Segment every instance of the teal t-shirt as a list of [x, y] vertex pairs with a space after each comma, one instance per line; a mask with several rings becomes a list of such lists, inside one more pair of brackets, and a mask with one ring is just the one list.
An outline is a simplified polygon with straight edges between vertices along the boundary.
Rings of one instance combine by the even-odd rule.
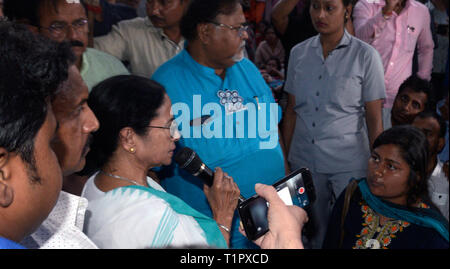
[[[278, 141], [278, 123], [281, 118], [281, 110], [275, 102], [270, 89], [253, 63], [245, 59], [226, 69], [226, 74], [224, 80], [214, 73], [214, 69], [201, 65], [194, 60], [185, 49], [179, 54], [161, 66], [154, 74], [152, 79], [162, 84], [165, 88], [172, 102], [172, 110], [178, 123], [182, 137], [178, 143], [178, 147], [188, 147], [196, 151], [205, 164], [211, 168], [220, 167], [232, 177], [239, 187], [242, 195], [247, 198], [254, 194], [254, 184], [259, 183], [272, 184], [283, 177], [285, 172], [283, 154]], [[192, 207], [206, 215], [213, 216], [203, 191], [203, 182], [177, 167], [174, 163], [171, 167], [163, 169], [163, 173], [170, 176], [161, 182], [166, 190], [185, 201]], [[231, 248], [249, 248], [248, 242], [238, 231], [239, 221], [236, 214], [233, 222]]]

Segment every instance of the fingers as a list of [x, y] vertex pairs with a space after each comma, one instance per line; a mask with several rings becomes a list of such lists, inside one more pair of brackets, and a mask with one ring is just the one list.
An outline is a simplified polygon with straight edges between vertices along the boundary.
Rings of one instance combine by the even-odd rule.
[[304, 224], [308, 222], [309, 220], [307, 213], [303, 208], [296, 206], [288, 206], [288, 209], [291, 214], [296, 218], [298, 222]]
[[224, 199], [233, 202], [238, 202], [240, 193], [240, 189], [231, 176], [224, 172], [220, 167], [215, 168], [213, 185], [210, 187], [205, 184], [204, 187], [204, 191], [207, 196], [211, 195], [216, 196], [218, 200]]
[[225, 190], [236, 192], [240, 194], [239, 188], [238, 187], [233, 178], [230, 176], [219, 167], [218, 166], [215, 170], [213, 187], [215, 185], [216, 188], [221, 188]]
[[279, 197], [274, 187], [268, 185], [257, 183], [255, 186], [255, 190], [257, 194], [264, 198], [270, 204], [278, 204], [280, 203], [284, 205], [284, 203]]

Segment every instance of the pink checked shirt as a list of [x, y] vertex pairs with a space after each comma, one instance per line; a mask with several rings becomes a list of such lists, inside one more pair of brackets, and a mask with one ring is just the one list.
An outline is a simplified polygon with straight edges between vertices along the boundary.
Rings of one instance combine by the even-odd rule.
[[417, 43], [419, 68], [417, 75], [424, 79], [430, 80], [432, 67], [434, 42], [433, 42], [430, 27], [430, 17], [429, 12], [426, 6], [414, 0], [407, 0], [405, 7], [400, 14], [393, 13], [390, 18], [386, 20], [382, 14], [382, 9], [385, 5], [385, 0], [359, 0], [354, 9], [353, 13], [355, 33], [358, 38], [372, 45], [379, 53], [382, 59], [385, 75], [386, 92], [387, 98], [384, 106], [388, 108], [392, 107], [393, 102], [400, 86], [404, 80], [408, 78], [412, 73], [412, 64], [414, 52]]

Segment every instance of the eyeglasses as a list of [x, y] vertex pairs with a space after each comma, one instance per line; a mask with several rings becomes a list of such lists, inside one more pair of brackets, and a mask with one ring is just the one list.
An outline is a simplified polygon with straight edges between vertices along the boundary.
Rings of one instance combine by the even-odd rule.
[[51, 35], [55, 38], [64, 38], [66, 35], [70, 26], [73, 30], [78, 33], [81, 34], [85, 33], [87, 30], [88, 19], [81, 19], [76, 21], [71, 24], [62, 23], [58, 22], [53, 24], [48, 27], [40, 27], [40, 28], [48, 30]]
[[170, 125], [169, 127], [163, 126], [148, 126], [149, 128], [153, 128], [168, 129], [170, 133], [170, 137], [173, 139], [177, 139], [180, 138], [180, 134], [178, 130], [178, 125], [176, 121], [174, 120], [173, 120]]
[[247, 23], [242, 24], [239, 26], [232, 26], [225, 24], [212, 21], [209, 21], [209, 23], [211, 23], [219, 27], [224, 27], [229, 29], [233, 31], [237, 31], [239, 37], [242, 37], [244, 32], [246, 32], [247, 31], [249, 26], [248, 25]]

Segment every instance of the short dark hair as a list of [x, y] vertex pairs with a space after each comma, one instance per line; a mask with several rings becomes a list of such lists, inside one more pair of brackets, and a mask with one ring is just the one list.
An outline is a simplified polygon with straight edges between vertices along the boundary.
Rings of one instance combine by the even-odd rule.
[[[35, 26], [40, 26], [40, 16], [39, 12], [41, 7], [46, 6], [51, 6], [57, 12], [58, 1], [62, 0], [4, 0], [4, 15], [11, 21], [15, 21], [29, 24]], [[84, 2], [80, 0], [80, 3], [84, 6]]]
[[436, 107], [436, 103], [432, 90], [432, 84], [428, 81], [419, 77], [415, 74], [407, 78], [400, 86], [397, 95], [398, 95], [408, 88], [409, 89], [416, 93], [425, 93], [427, 97], [427, 101], [425, 105], [425, 110], [434, 110]]
[[61, 85], [68, 77], [68, 66], [74, 59], [70, 46], [66, 43], [58, 43], [30, 32], [25, 26], [9, 22], [0, 22], [0, 143], [0, 147], [4, 148], [9, 152], [17, 152], [24, 161], [34, 167], [34, 138], [44, 122], [47, 114], [47, 103], [55, 96]]
[[16, 21], [25, 22], [35, 26], [39, 25], [38, 12], [39, 4], [40, 0], [4, 0], [4, 15], [11, 21]]
[[240, 4], [240, 0], [192, 0], [187, 10], [180, 23], [180, 29], [181, 33], [185, 38], [186, 40], [191, 41], [196, 39], [198, 34], [197, 31], [197, 25], [209, 22], [214, 21], [219, 14], [223, 14], [227, 15], [231, 14], [236, 10], [236, 6]]
[[105, 80], [95, 86], [90, 93], [88, 100], [88, 104], [98, 119], [101, 127], [93, 135], [93, 140], [91, 145], [91, 149], [86, 158], [86, 163], [85, 168], [78, 174], [85, 175], [90, 175], [107, 163], [111, 156], [116, 150], [118, 146], [119, 136], [120, 131], [126, 127], [131, 127], [137, 134], [142, 136], [147, 134], [150, 121], [157, 116], [157, 111], [163, 103], [165, 94], [165, 90], [163, 86], [156, 82], [147, 78], [133, 75], [118, 75]]
[[408, 163], [410, 170], [408, 181], [409, 190], [407, 194], [407, 206], [412, 207], [419, 199], [428, 200], [428, 188], [427, 184], [428, 180], [427, 174], [428, 160], [428, 143], [424, 134], [417, 128], [410, 125], [401, 125], [399, 126], [395, 126], [381, 133], [376, 139], [373, 145], [374, 150], [375, 149], [380, 146], [390, 144], [397, 146], [400, 150], [403, 159]]
[[421, 112], [415, 117], [418, 118], [424, 119], [428, 118], [432, 118], [436, 120], [438, 122], [440, 130], [439, 131], [439, 137], [441, 138], [445, 137], [447, 127], [447, 123], [446, 122], [441, 115], [439, 115], [436, 111], [432, 110], [426, 110]]

